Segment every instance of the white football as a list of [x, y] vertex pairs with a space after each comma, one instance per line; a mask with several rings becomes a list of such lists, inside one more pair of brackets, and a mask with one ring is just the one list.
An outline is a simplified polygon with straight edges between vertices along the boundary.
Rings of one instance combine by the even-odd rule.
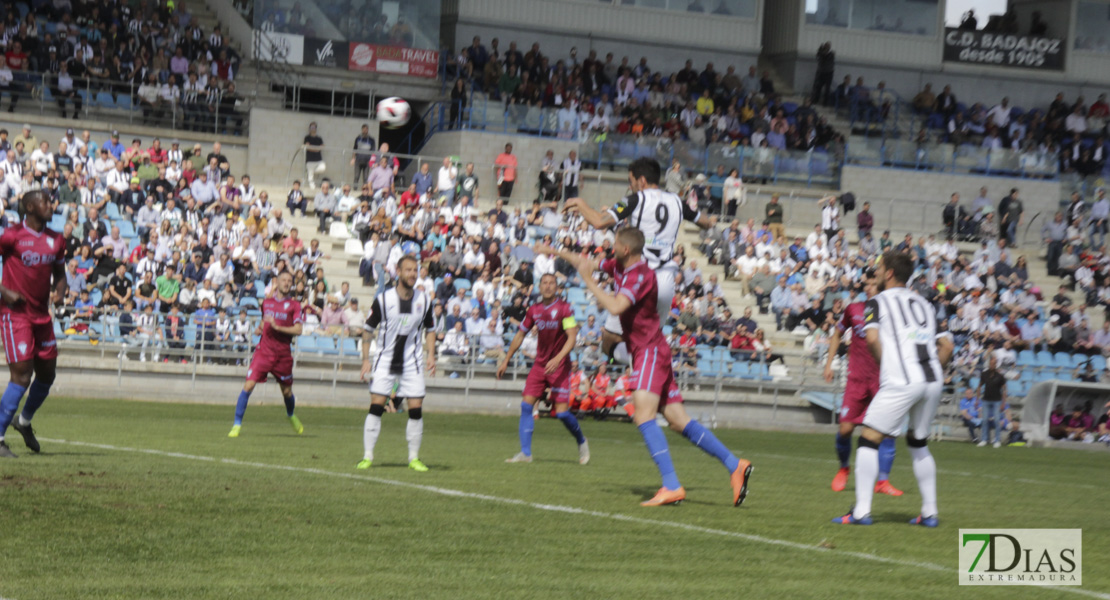
[[411, 116], [411, 108], [407, 101], [398, 97], [390, 97], [380, 101], [377, 106], [377, 115], [378, 119], [382, 125], [388, 128], [397, 128], [406, 124]]

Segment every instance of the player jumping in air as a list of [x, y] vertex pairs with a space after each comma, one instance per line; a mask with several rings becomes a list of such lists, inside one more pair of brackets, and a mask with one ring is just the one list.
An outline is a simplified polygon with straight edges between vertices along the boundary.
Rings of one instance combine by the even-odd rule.
[[575, 266], [597, 301], [599, 307], [620, 318], [623, 339], [631, 354], [633, 370], [630, 384], [635, 411], [634, 420], [662, 477], [662, 487], [653, 498], [641, 503], [644, 507], [679, 503], [686, 498], [686, 492], [677, 478], [664, 434], [655, 421], [656, 415], [661, 412], [674, 431], [679, 432], [704, 451], [720, 460], [729, 471], [733, 505], [739, 506], [745, 499], [752, 466], [749, 461], [737, 458], [708, 430], [687, 415], [673, 376], [671, 352], [661, 328], [656, 304], [659, 296], [655, 273], [644, 259], [644, 237], [641, 231], [632, 227], [626, 227], [617, 232], [613, 259], [606, 260], [599, 268], [613, 278], [616, 285], [616, 294], [605, 293], [593, 278], [598, 266], [592, 259], [565, 251], [558, 252], [540, 244], [535, 251], [547, 254], [557, 254]]
[[284, 271], [277, 276], [275, 294], [263, 301], [262, 308], [263, 317], [259, 344], [252, 358], [244, 385], [237, 401], [234, 424], [227, 437], [235, 438], [239, 436], [243, 417], [251, 394], [258, 383], [264, 383], [272, 372], [279, 385], [287, 411], [287, 417], [296, 434], [303, 434], [304, 427], [294, 413], [295, 399], [292, 389], [293, 379], [292, 372], [294, 360], [290, 349], [294, 338], [302, 333], [303, 321], [300, 303], [289, 296], [293, 278], [290, 272]]
[[[362, 380], [373, 374], [370, 386], [371, 404], [364, 426], [364, 459], [357, 464], [357, 469], [368, 469], [372, 465], [374, 448], [381, 429], [381, 418], [396, 382], [397, 386], [396, 397], [407, 400], [409, 418], [406, 430], [409, 454], [409, 468], [419, 472], [426, 472], [429, 468], [418, 458], [423, 435], [422, 404], [425, 393], [425, 377], [435, 373], [435, 334], [432, 297], [421, 290], [414, 289], [418, 273], [418, 261], [410, 255], [404, 255], [397, 264], [398, 278], [394, 287], [378, 295], [373, 303], [362, 334]], [[378, 346], [381, 350], [373, 364], [369, 359], [370, 331], [378, 330]]]
[[[659, 189], [662, 171], [658, 161], [645, 157], [634, 160], [627, 169], [631, 193], [607, 211], [596, 211], [580, 198], [569, 198], [563, 210], [579, 212], [587, 223], [598, 229], [612, 228], [621, 222], [642, 232], [645, 239], [643, 257], [649, 267], [656, 275], [658, 292], [655, 305], [660, 323], [666, 323], [674, 294], [675, 275], [680, 267], [672, 260], [677, 237], [683, 220], [693, 222], [705, 230], [716, 225], [716, 217], [703, 215], [676, 195]], [[611, 312], [603, 329], [602, 351], [622, 364], [629, 364], [629, 350], [622, 340], [621, 320]]]
[[[37, 453], [40, 447], [31, 425], [32, 417], [45, 401], [56, 376], [57, 349], [50, 309], [50, 305], [66, 297], [67, 285], [64, 268], [65, 241], [61, 234], [45, 227], [53, 212], [48, 195], [40, 189], [24, 193], [19, 202], [24, 221], [10, 227], [0, 237], [0, 255], [3, 261], [3, 273], [0, 282], [0, 332], [10, 373], [10, 381], [0, 400], [0, 458], [17, 458], [3, 439], [9, 424], [22, 435], [27, 448]], [[27, 397], [23, 410], [13, 424], [13, 419], [25, 392]]]
[[[844, 335], [849, 331], [848, 374], [840, 414], [840, 420], [835, 446], [840, 463], [840, 467], [831, 484], [832, 490], [838, 492], [844, 490], [850, 471], [849, 465], [852, 431], [863, 421], [864, 415], [879, 386], [879, 369], [866, 344], [864, 313], [865, 302], [856, 302], [848, 305], [841, 320], [837, 325], [830, 342], [824, 374], [825, 380], [830, 383], [835, 379], [832, 364]], [[889, 437], [883, 439], [879, 447], [879, 473], [874, 492], [898, 496], [904, 494], [889, 482], [889, 475], [896, 451], [895, 440]], [[864, 289], [867, 300], [873, 298], [877, 292], [874, 273], [868, 271], [864, 280]]]
[[531, 329], [538, 328], [537, 356], [527, 378], [523, 392], [519, 425], [520, 452], [505, 461], [511, 463], [532, 463], [531, 441], [535, 421], [533, 414], [535, 402], [550, 388], [549, 398], [554, 403], [556, 416], [577, 440], [580, 465], [588, 464], [590, 456], [588, 444], [576, 418], [568, 409], [571, 374], [569, 356], [576, 343], [578, 327], [571, 306], [556, 296], [558, 289], [556, 277], [546, 273], [540, 280], [541, 301], [529, 308], [510, 346], [507, 355], [497, 369], [498, 380], [503, 376], [511, 360]]
[[948, 332], [937, 332], [934, 308], [924, 298], [906, 287], [914, 271], [913, 259], [902, 253], [888, 252], [883, 255], [876, 272], [880, 293], [866, 302], [864, 319], [867, 346], [880, 366], [879, 388], [866, 412], [856, 457], [856, 503], [851, 512], [833, 519], [833, 523], [871, 525], [871, 507], [879, 466], [878, 447], [884, 436], [897, 437], [908, 414], [907, 442], [922, 499], [921, 513], [910, 524], [931, 527], [937, 527], [936, 464], [926, 445], [931, 425], [941, 398], [944, 381], [943, 369], [952, 357], [953, 344]]

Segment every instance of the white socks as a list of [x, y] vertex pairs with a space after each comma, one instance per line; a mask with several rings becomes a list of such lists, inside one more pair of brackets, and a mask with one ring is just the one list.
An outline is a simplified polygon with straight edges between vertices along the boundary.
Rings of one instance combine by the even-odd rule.
[[857, 448], [855, 469], [856, 503], [852, 513], [857, 520], [870, 514], [873, 496], [879, 468], [878, 449], [861, 446]]
[[364, 459], [369, 460], [373, 460], [373, 452], [381, 427], [381, 417], [372, 414], [368, 414], [365, 422], [364, 431]]
[[935, 461], [927, 447], [910, 447], [910, 453], [912, 458], [913, 470], [918, 483], [922, 499], [921, 515], [925, 517], [936, 516], [938, 512], [937, 503], [936, 478], [936, 466]]
[[21, 427], [26, 427], [26, 426], [30, 425], [30, 421], [24, 418], [22, 414], [21, 414], [16, 418], [18, 418], [18, 422]]
[[625, 342], [620, 342], [613, 348], [612, 355], [613, 359], [617, 362], [624, 365], [631, 365], [631, 357]]
[[406, 437], [408, 444], [410, 462], [419, 458], [419, 453], [422, 441], [423, 427], [423, 418], [415, 419], [409, 418], [406, 427]]

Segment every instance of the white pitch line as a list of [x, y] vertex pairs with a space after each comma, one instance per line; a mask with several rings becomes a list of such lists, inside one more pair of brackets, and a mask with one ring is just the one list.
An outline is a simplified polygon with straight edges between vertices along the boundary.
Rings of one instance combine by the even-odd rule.
[[[140, 453], [181, 459], [210, 462], [261, 469], [297, 472], [378, 483], [397, 487], [413, 489], [450, 497], [463, 498], [530, 508], [543, 511], [572, 514], [657, 527], [664, 527], [800, 550], [850, 557], [868, 561], [943, 572], [955, 572], [955, 570], [935, 563], [901, 560], [863, 552], [831, 550], [820, 546], [761, 536], [670, 521], [656, 520], [566, 506], [536, 503], [518, 499], [495, 496], [358, 474], [329, 471], [321, 469], [227, 459], [165, 451], [59, 439], [39, 438], [47, 442], [125, 452]], [[1104, 600], [1110, 600], [1110, 594], [1086, 590], [1068, 586], [1040, 586], [1063, 592], [1067, 592]]]

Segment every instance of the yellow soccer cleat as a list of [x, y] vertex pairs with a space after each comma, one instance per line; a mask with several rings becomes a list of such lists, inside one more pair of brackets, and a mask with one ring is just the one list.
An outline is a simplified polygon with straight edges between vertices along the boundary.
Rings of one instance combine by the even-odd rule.
[[303, 434], [304, 428], [297, 416], [293, 415], [288, 417], [290, 424], [297, 435]]
[[415, 459], [409, 462], [409, 469], [419, 472], [426, 472], [430, 469], [418, 459]]
[[372, 464], [372, 459], [364, 459], [356, 465], [356, 469], [365, 470], [369, 469]]
[[229, 433], [227, 437], [231, 438], [235, 438], [239, 437], [241, 426], [239, 425], [234, 425]]

